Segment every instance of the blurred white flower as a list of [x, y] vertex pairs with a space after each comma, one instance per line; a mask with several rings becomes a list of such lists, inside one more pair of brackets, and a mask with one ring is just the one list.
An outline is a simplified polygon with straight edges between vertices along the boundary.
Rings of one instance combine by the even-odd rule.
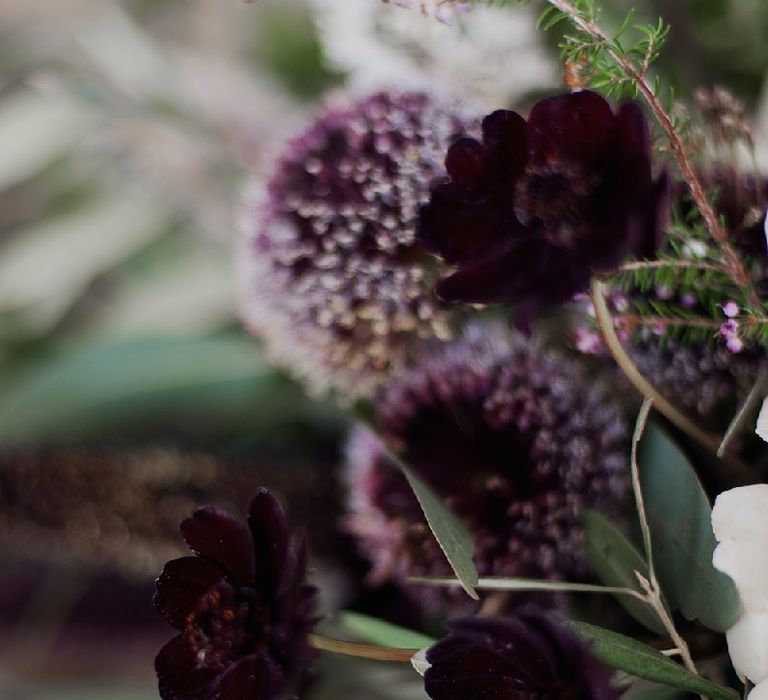
[[349, 87], [354, 91], [363, 93], [386, 87], [436, 90], [451, 96], [471, 96], [479, 102], [478, 109], [509, 106], [529, 91], [545, 89], [558, 84], [558, 67], [543, 45], [531, 7], [497, 8], [476, 5], [470, 12], [454, 17], [450, 24], [442, 23], [417, 11], [378, 2], [351, 2], [347, 0], [308, 0], [315, 13], [315, 17], [326, 55], [334, 66], [348, 75]]
[[[740, 677], [746, 678], [757, 685], [768, 679], [768, 483], [730, 489], [717, 497], [712, 513], [712, 525], [718, 543], [713, 556], [713, 565], [733, 579], [742, 603], [741, 615], [734, 626], [726, 632], [729, 651], [733, 665]], [[768, 697], [768, 687], [764, 683], [750, 695], [751, 700]]]
[[755, 433], [768, 443], [768, 398], [767, 396], [762, 405], [757, 421]]

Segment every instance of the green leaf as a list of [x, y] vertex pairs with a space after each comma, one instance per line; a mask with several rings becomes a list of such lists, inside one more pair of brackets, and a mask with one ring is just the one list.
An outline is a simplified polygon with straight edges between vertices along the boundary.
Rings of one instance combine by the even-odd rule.
[[154, 338], [111, 341], [54, 355], [36, 362], [10, 387], [0, 395], [0, 440], [9, 442], [72, 439], [154, 429], [157, 424], [186, 427], [197, 434], [230, 430], [234, 425], [262, 429], [295, 414], [305, 404], [298, 389], [271, 371], [263, 362], [257, 347], [251, 339], [234, 335], [222, 335], [208, 338]]
[[421, 507], [430, 528], [462, 586], [469, 596], [477, 600], [478, 596], [475, 590], [479, 576], [473, 561], [474, 545], [472, 535], [461, 520], [456, 516], [415, 472], [397, 456], [390, 453], [406, 477]]
[[633, 639], [606, 629], [581, 622], [570, 622], [571, 626], [583, 639], [591, 644], [591, 649], [598, 659], [608, 666], [625, 672], [634, 676], [695, 693], [718, 700], [739, 700], [739, 694], [734, 690], [716, 685], [687, 670], [665, 656], [655, 649]]
[[639, 445], [638, 456], [641, 483], [652, 539], [654, 566], [662, 588], [670, 604], [681, 611], [688, 620], [697, 619], [711, 629], [723, 632], [734, 624], [740, 612], [739, 597], [731, 578], [713, 568], [712, 557], [716, 543], [711, 524], [711, 508], [704, 490], [688, 460], [667, 435], [653, 423], [649, 423]]
[[436, 640], [426, 635], [398, 626], [377, 618], [354, 612], [344, 611], [339, 614], [340, 623], [346, 630], [365, 641], [380, 646], [403, 649], [422, 649], [434, 645]]
[[[604, 584], [613, 587], [625, 587], [639, 590], [636, 570], [648, 579], [648, 567], [644, 558], [630, 541], [599, 512], [592, 510], [586, 510], [582, 517], [588, 556], [593, 568]], [[665, 628], [650, 606], [631, 596], [618, 595], [617, 600], [631, 616], [648, 629], [660, 635], [666, 635]]]

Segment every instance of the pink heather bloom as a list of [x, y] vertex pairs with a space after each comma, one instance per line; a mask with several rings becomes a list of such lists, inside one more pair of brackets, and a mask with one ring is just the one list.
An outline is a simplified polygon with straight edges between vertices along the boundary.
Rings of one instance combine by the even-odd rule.
[[738, 315], [740, 310], [738, 304], [732, 300], [724, 303], [721, 307], [724, 314], [727, 318], [733, 318]]

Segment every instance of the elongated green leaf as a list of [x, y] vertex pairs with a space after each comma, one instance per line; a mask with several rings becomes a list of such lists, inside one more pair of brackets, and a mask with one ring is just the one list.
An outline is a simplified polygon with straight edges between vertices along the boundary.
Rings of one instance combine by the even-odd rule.
[[[476, 588], [480, 590], [515, 591], [559, 591], [575, 593], [603, 593], [621, 595], [632, 594], [630, 590], [624, 587], [620, 588], [590, 584], [548, 580], [505, 577], [482, 577], [477, 580]], [[440, 587], [457, 587], [462, 585], [458, 579], [446, 577], [417, 577], [408, 578], [409, 583]]]
[[606, 629], [581, 622], [572, 622], [571, 626], [581, 637], [590, 643], [593, 653], [606, 665], [637, 677], [695, 693], [718, 700], [739, 700], [739, 694], [734, 690], [716, 685], [690, 672], [655, 649], [633, 639]]
[[453, 570], [467, 594], [474, 599], [479, 599], [475, 589], [479, 576], [473, 561], [474, 544], [472, 536], [464, 524], [442, 501], [420, 477], [401, 460], [397, 459], [398, 465], [406, 477], [423, 511], [430, 528]]
[[740, 600], [731, 578], [713, 568], [712, 557], [716, 543], [711, 524], [711, 507], [697, 476], [687, 459], [667, 435], [653, 423], [649, 423], [639, 447], [638, 456], [641, 484], [651, 533], [656, 572], [663, 591], [671, 605], [680, 610], [687, 619], [697, 619], [712, 630], [725, 631], [735, 623], [740, 611]]
[[[588, 556], [596, 573], [607, 586], [616, 587], [625, 587], [639, 590], [638, 581], [635, 572], [641, 573], [644, 577], [648, 578], [648, 567], [643, 557], [629, 540], [600, 513], [593, 510], [588, 510], [582, 515]], [[621, 595], [616, 598], [630, 615], [648, 629], [660, 635], [666, 635], [664, 627], [651, 607], [645, 603], [631, 596]]]
[[36, 363], [0, 396], [0, 441], [43, 441], [119, 433], [122, 437], [130, 430], [152, 429], [155, 424], [195, 426], [197, 432], [224, 430], [237, 423], [254, 427], [272, 425], [304, 404], [300, 391], [265, 366], [254, 343], [248, 338], [230, 335], [211, 337], [136, 339], [108, 342], [46, 358]]
[[345, 629], [367, 642], [381, 646], [406, 649], [420, 649], [434, 645], [436, 640], [428, 636], [415, 631], [409, 630], [377, 618], [355, 612], [346, 611], [339, 613], [340, 623]]

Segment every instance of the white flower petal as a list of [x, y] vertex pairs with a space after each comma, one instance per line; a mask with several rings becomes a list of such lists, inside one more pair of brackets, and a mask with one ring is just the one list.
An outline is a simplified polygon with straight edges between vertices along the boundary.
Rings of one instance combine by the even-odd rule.
[[[768, 442], [768, 397], [766, 397], [761, 407], [758, 417], [755, 432], [759, 437]], [[768, 237], [768, 219], [766, 219], [766, 234]]]
[[743, 614], [739, 620], [726, 634], [729, 652], [734, 668], [741, 677], [745, 676], [754, 683], [759, 683], [768, 677], [768, 613], [754, 613], [752, 614]]
[[737, 540], [726, 540], [717, 546], [713, 555], [713, 563], [714, 567], [730, 576], [736, 585], [745, 613], [759, 612], [768, 613], [768, 534], [764, 533], [760, 538], [748, 538]]
[[764, 680], [756, 685], [750, 692], [746, 700], [768, 700], [768, 680]]
[[[768, 540], [768, 484], [757, 484], [748, 486], [735, 488], [720, 494], [715, 501], [712, 513], [712, 523], [715, 536], [719, 542], [736, 539], [757, 540], [764, 543]], [[766, 410], [765, 405], [761, 414]]]

